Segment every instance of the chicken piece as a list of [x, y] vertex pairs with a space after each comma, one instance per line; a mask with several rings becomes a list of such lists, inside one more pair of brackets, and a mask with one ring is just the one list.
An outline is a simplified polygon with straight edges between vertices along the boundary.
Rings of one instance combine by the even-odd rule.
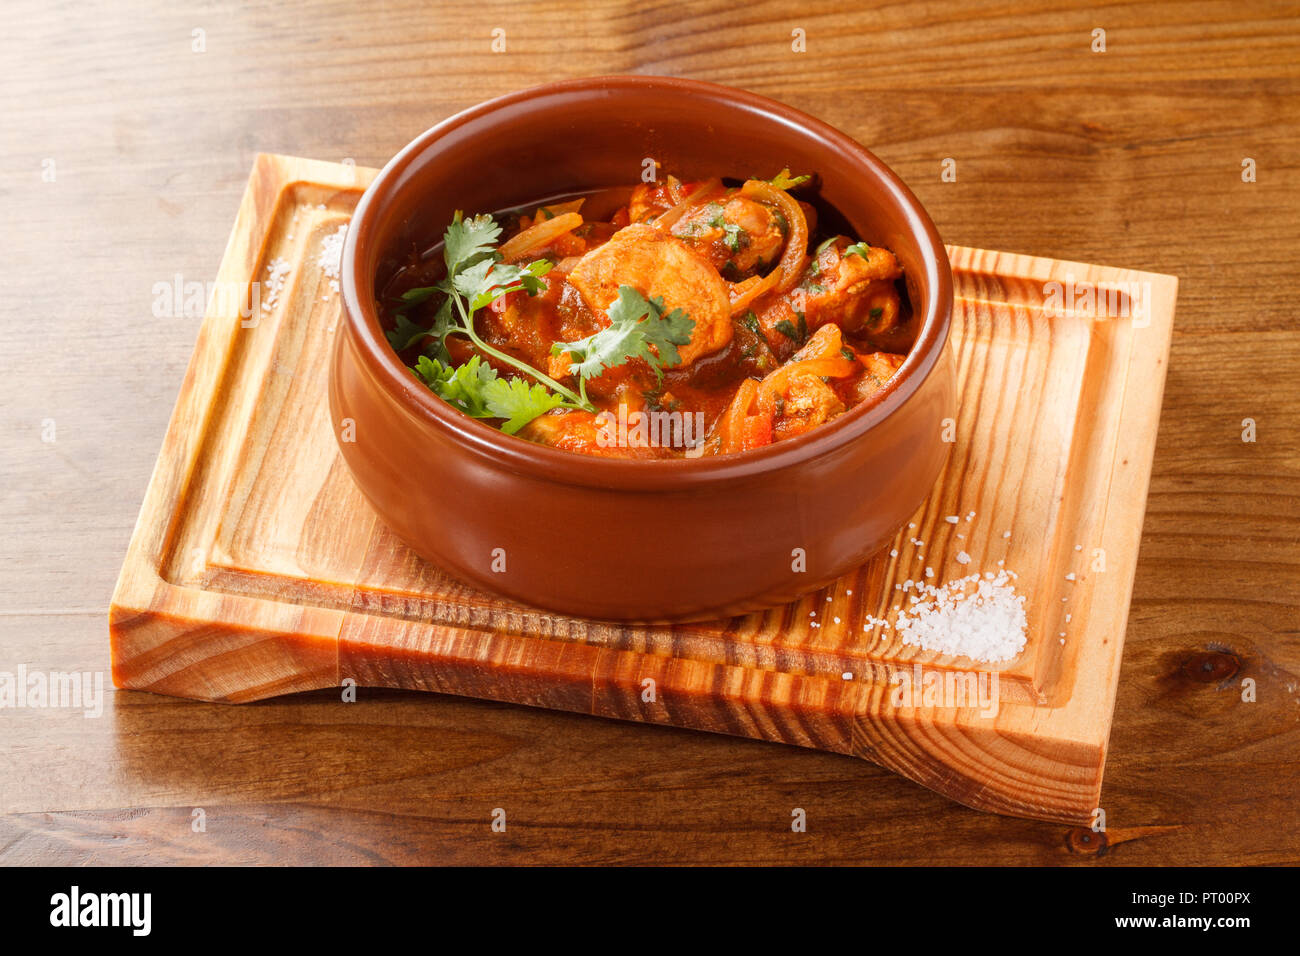
[[726, 283], [708, 261], [682, 241], [649, 225], [635, 223], [618, 232], [605, 244], [583, 256], [568, 275], [569, 282], [578, 289], [588, 308], [601, 314], [616, 300], [620, 285], [632, 286], [648, 298], [662, 297], [666, 312], [680, 307], [695, 323], [690, 342], [680, 347], [681, 366], [688, 366], [699, 357], [718, 351], [731, 341], [733, 328], [730, 318], [730, 304]]
[[738, 281], [773, 263], [781, 254], [785, 241], [785, 233], [774, 210], [763, 204], [741, 196], [733, 196], [704, 204], [689, 211], [672, 226], [671, 231], [706, 257], [714, 267], [733, 281]]
[[766, 375], [761, 381], [746, 379], [737, 390], [732, 400], [717, 421], [705, 450], [705, 454], [728, 454], [752, 449], [801, 434], [843, 413], [849, 405], [836, 389], [849, 386], [864, 373], [856, 353], [843, 346], [840, 330], [832, 324], [819, 330], [794, 359]]
[[628, 217], [632, 223], [642, 222], [662, 213], [676, 204], [668, 183], [640, 183], [633, 188], [628, 207]]
[[878, 332], [896, 327], [899, 322], [901, 302], [894, 283], [903, 273], [893, 254], [887, 248], [850, 245], [848, 238], [838, 237], [835, 241], [826, 244], [808, 266], [797, 286], [789, 292], [769, 302], [757, 315], [760, 326], [777, 354], [787, 354], [799, 344], [797, 330], [813, 331], [833, 321], [846, 333]]
[[524, 426], [517, 434], [530, 441], [567, 451], [600, 457], [630, 459], [655, 459], [673, 456], [673, 449], [666, 446], [639, 445], [620, 440], [613, 412], [603, 412], [598, 415], [579, 410], [561, 410], [541, 415]]
[[789, 359], [792, 363], [815, 359], [849, 357], [842, 353], [845, 348], [841, 329], [835, 323], [827, 323], [816, 330], [806, 343]]
[[802, 434], [844, 412], [847, 407], [831, 386], [814, 373], [791, 375], [785, 385], [784, 393], [780, 396], [772, 424], [773, 440], [779, 441]]
[[885, 352], [873, 352], [871, 353], [857, 353], [858, 360], [864, 367], [864, 373], [849, 386], [848, 400], [855, 405], [865, 400], [884, 387], [906, 358], [904, 355]]

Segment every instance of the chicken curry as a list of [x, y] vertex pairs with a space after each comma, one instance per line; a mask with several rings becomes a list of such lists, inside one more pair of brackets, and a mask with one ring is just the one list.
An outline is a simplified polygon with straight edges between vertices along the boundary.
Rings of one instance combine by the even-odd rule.
[[783, 172], [774, 179], [726, 185], [720, 178], [686, 183], [673, 178], [491, 216], [455, 217], [433, 254], [417, 252], [389, 279], [380, 297], [389, 341], [424, 384], [463, 413], [491, 421], [508, 433], [559, 449], [603, 457], [654, 459], [736, 454], [793, 438], [831, 421], [880, 390], [899, 368], [914, 337], [899, 263], [891, 251], [845, 235], [818, 232], [818, 209], [796, 196], [805, 179]]

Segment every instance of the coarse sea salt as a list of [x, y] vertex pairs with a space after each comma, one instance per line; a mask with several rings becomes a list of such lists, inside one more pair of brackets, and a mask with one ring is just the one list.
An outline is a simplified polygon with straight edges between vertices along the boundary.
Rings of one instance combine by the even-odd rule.
[[345, 224], [340, 226], [336, 232], [325, 237], [322, 241], [317, 261], [329, 281], [330, 289], [336, 293], [340, 290], [339, 279], [341, 268], [341, 255], [347, 228]]
[[271, 260], [267, 265], [268, 276], [263, 285], [265, 292], [260, 305], [264, 311], [271, 311], [277, 304], [286, 279], [292, 268], [292, 264], [287, 260], [278, 257]]
[[1014, 591], [1015, 572], [1001, 570], [991, 577], [974, 574], [936, 586], [920, 584], [919, 591], [923, 600], [914, 603], [895, 620], [894, 628], [906, 644], [954, 656], [964, 656], [977, 661], [992, 662], [1012, 659], [1023, 650], [1027, 639], [1027, 619], [1024, 607], [1025, 598]]

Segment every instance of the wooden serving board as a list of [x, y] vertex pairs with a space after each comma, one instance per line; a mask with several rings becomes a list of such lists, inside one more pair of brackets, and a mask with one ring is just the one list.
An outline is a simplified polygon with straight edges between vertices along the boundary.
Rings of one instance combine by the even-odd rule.
[[[337, 451], [326, 398], [328, 359], [341, 305], [318, 261], [323, 240], [345, 223], [374, 170], [264, 154], [257, 159], [218, 277], [218, 290], [265, 282], [276, 259], [291, 265], [275, 300], [245, 320], [239, 296], [219, 295], [210, 304], [128, 552], [110, 612], [114, 681], [120, 687], [215, 701], [243, 702], [343, 683], [436, 691], [765, 739], [865, 757], [971, 807], [1046, 820], [1088, 824], [1099, 797], [1171, 334], [1177, 280], [1165, 275], [951, 247], [957, 299], [953, 338], [961, 395], [952, 457], [938, 484], [891, 549], [829, 587], [788, 606], [727, 620], [667, 626], [631, 626], [558, 617], [470, 590], [415, 556], [388, 532], [355, 489]], [[1015, 659], [991, 665], [907, 647], [890, 627], [863, 625], [868, 616], [892, 621], [907, 579], [921, 579], [929, 566], [937, 583], [978, 571], [1015, 570], [1029, 621], [1027, 645]], [[993, 702], [952, 696], [980, 679], [991, 697]]]

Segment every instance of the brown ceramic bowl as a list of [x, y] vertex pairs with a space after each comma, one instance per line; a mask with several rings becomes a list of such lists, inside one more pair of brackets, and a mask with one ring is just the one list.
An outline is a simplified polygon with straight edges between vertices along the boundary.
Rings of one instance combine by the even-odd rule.
[[[725, 616], [792, 600], [864, 562], [893, 536], [929, 492], [947, 456], [940, 422], [955, 413], [955, 378], [947, 344], [953, 300], [950, 266], [936, 229], [906, 185], [860, 144], [810, 116], [757, 95], [703, 82], [644, 76], [618, 76], [566, 81], [510, 94], [455, 115], [419, 136], [384, 168], [357, 206], [342, 254], [344, 319], [331, 364], [330, 403], [342, 453], [359, 487], [389, 527], [420, 555], [464, 581], [526, 604], [571, 615], [618, 620], [661, 621]], [[599, 459], [530, 443], [464, 416], [431, 393], [408, 372], [385, 341], [375, 303], [376, 275], [391, 273], [398, 250], [436, 241], [457, 208], [472, 213], [497, 210], [567, 192], [637, 182], [647, 156], [680, 177], [769, 177], [782, 168], [819, 174], [819, 202], [836, 210], [858, 236], [893, 250], [905, 269], [909, 298], [920, 319], [919, 337], [901, 369], [873, 399], [805, 435], [740, 455], [692, 460], [642, 461]]]

